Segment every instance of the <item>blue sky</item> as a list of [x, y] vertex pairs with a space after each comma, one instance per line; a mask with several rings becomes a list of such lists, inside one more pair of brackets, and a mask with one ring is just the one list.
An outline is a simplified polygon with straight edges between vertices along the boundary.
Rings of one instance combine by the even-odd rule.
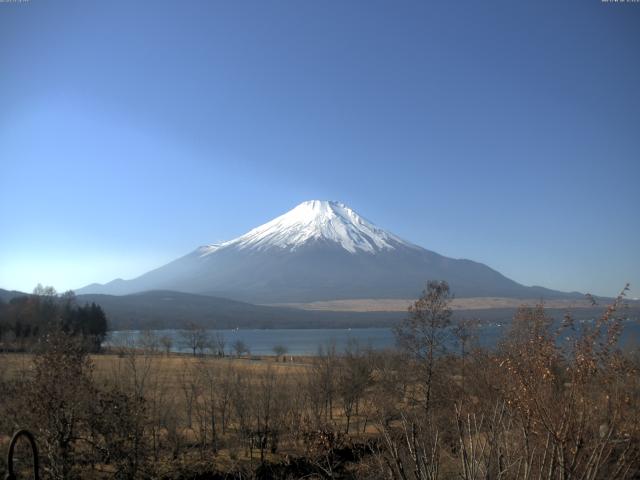
[[640, 295], [640, 4], [603, 3], [598, 0], [516, 2], [258, 1], [32, 1], [0, 4], [0, 288], [31, 290], [39, 281], [62, 290], [120, 277], [131, 278], [206, 243], [233, 238], [308, 199], [342, 200], [372, 221], [417, 244], [446, 255], [479, 260], [524, 284], [613, 295], [629, 280], [635, 297]]

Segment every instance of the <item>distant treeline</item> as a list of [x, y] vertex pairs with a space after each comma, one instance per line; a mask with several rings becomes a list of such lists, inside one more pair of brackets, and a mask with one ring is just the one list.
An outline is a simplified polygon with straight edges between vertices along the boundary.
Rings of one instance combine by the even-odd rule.
[[6, 302], [0, 301], [0, 347], [5, 350], [24, 351], [35, 345], [40, 337], [55, 330], [60, 330], [74, 337], [81, 337], [91, 351], [98, 351], [108, 329], [106, 316], [102, 308], [93, 302], [79, 305], [74, 292], [70, 291], [60, 295], [51, 287], [43, 287], [39, 284], [34, 290], [33, 294], [15, 297]]

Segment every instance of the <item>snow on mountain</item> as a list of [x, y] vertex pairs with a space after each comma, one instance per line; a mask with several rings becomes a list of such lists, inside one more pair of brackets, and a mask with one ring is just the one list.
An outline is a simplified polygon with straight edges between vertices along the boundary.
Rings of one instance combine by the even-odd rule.
[[223, 297], [255, 303], [278, 303], [361, 298], [416, 298], [428, 280], [447, 280], [458, 297], [560, 298], [567, 295], [538, 287], [525, 287], [485, 265], [470, 260], [449, 258], [410, 243], [376, 226], [342, 203], [315, 200], [302, 203], [286, 213], [232, 240], [198, 248], [189, 254], [131, 280], [118, 280], [102, 285], [94, 284], [81, 289], [77, 293], [103, 293], [119, 295], [155, 290], [167, 290]]
[[309, 242], [326, 241], [338, 244], [350, 253], [362, 252], [373, 253], [385, 250], [392, 250], [400, 245], [413, 248], [413, 245], [390, 233], [376, 226], [342, 203], [331, 201], [311, 200], [300, 204], [288, 212], [260, 226], [237, 238], [221, 244], [205, 246], [198, 249], [203, 257], [224, 248], [235, 247], [242, 249], [267, 250], [271, 248], [281, 248], [293, 251]]

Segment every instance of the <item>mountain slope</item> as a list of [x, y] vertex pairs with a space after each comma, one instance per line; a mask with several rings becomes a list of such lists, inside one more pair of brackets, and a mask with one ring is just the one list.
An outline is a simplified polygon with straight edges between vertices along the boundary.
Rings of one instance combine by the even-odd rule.
[[7, 303], [12, 299], [16, 297], [25, 296], [29, 294], [17, 291], [11, 291], [3, 289], [0, 289], [0, 301]]
[[289, 212], [230, 241], [201, 247], [181, 258], [132, 280], [116, 280], [104, 285], [93, 284], [77, 291], [81, 293], [102, 293], [120, 295], [158, 289], [219, 296], [257, 303], [305, 302], [323, 300], [358, 298], [416, 298], [428, 280], [447, 280], [458, 297], [466, 297], [557, 298], [572, 295], [539, 287], [525, 287], [483, 264], [469, 260], [448, 258], [410, 243], [376, 226], [342, 203], [315, 200], [302, 203]]

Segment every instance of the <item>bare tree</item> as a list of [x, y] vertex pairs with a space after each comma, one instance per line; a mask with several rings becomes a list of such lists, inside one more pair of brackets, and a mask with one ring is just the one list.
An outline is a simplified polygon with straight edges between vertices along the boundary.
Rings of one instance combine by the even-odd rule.
[[194, 358], [198, 353], [202, 354], [209, 344], [209, 336], [207, 331], [203, 328], [193, 323], [189, 323], [186, 329], [181, 331], [182, 340], [185, 347], [192, 351]]
[[139, 334], [137, 344], [144, 352], [149, 354], [153, 354], [157, 353], [159, 346], [159, 340], [157, 335], [153, 332], [149, 330], [144, 330]]
[[34, 358], [33, 376], [27, 383], [23, 392], [25, 400], [24, 404], [30, 411], [33, 421], [33, 428], [37, 431], [42, 447], [41, 451], [47, 460], [45, 467], [51, 478], [62, 480], [77, 478], [77, 459], [79, 454], [77, 446], [90, 417], [91, 403], [95, 395], [95, 388], [91, 376], [93, 365], [80, 341], [67, 335], [61, 331], [54, 331], [46, 336], [41, 344], [41, 349]]
[[171, 407], [171, 397], [175, 395], [174, 389], [170, 388], [169, 383], [169, 371], [161, 365], [167, 360], [159, 359], [157, 362], [156, 368], [152, 369], [150, 377], [147, 383], [147, 389], [145, 393], [145, 400], [146, 412], [148, 419], [147, 433], [149, 437], [150, 446], [154, 462], [158, 462], [160, 455], [163, 437], [165, 432], [165, 419], [167, 412]]
[[372, 366], [367, 355], [358, 346], [356, 342], [350, 342], [344, 356], [341, 359], [338, 370], [337, 391], [342, 403], [343, 412], [346, 418], [345, 434], [348, 434], [352, 417], [358, 414], [359, 406], [360, 402], [372, 380]]
[[276, 360], [278, 360], [285, 355], [288, 351], [287, 347], [283, 345], [279, 344], [273, 347], [273, 351], [276, 356]]
[[215, 335], [214, 339], [214, 343], [216, 351], [216, 355], [221, 358], [225, 356], [226, 339], [225, 338], [222, 332], [216, 332]]
[[93, 449], [96, 454], [95, 461], [109, 463], [115, 467], [114, 478], [138, 478], [139, 473], [145, 469], [148, 452], [148, 437], [146, 429], [148, 422], [146, 411], [146, 402], [144, 398], [120, 390], [116, 388], [98, 392], [96, 405], [90, 419], [90, 429]]
[[450, 303], [452, 299], [448, 283], [443, 281], [429, 281], [421, 297], [409, 307], [408, 316], [395, 330], [399, 344], [415, 359], [417, 368], [420, 378], [419, 382], [422, 387], [422, 396], [421, 400], [424, 406], [425, 414], [429, 413], [431, 406], [436, 356], [445, 351], [447, 334], [446, 328], [449, 326], [452, 313]]
[[[218, 408], [220, 404], [220, 397], [229, 393], [220, 390], [219, 386], [220, 368], [212, 362], [206, 362], [202, 361], [196, 366], [199, 379], [198, 383], [202, 386], [202, 411], [204, 418], [202, 423], [206, 431], [210, 432], [210, 446], [213, 452], [217, 452], [218, 446], [219, 431], [220, 429], [218, 419], [220, 415]], [[204, 437], [202, 440], [204, 445], [206, 440]]]
[[186, 423], [187, 428], [191, 429], [193, 426], [193, 415], [199, 392], [198, 377], [193, 373], [192, 364], [185, 359], [182, 364], [179, 377], [180, 387], [183, 395]]
[[170, 353], [173, 345], [173, 339], [168, 335], [162, 335], [164, 336], [160, 337], [159, 341], [163, 348], [167, 357]]
[[461, 380], [460, 386], [463, 394], [465, 390], [465, 377], [466, 371], [465, 371], [467, 356], [472, 343], [477, 337], [477, 333], [478, 321], [473, 319], [463, 319], [456, 323], [453, 329], [453, 333], [460, 348]]
[[331, 341], [326, 347], [320, 346], [318, 350], [318, 355], [314, 358], [312, 371], [311, 384], [313, 391], [312, 395], [315, 395], [319, 402], [320, 413], [324, 413], [324, 421], [326, 424], [329, 420], [333, 420], [333, 409], [336, 392], [336, 388], [338, 364], [338, 358], [336, 350], [335, 342]]
[[241, 357], [245, 353], [249, 354], [249, 349], [245, 342], [239, 339], [233, 343], [232, 348], [233, 348], [235, 352], [237, 357]]
[[234, 369], [233, 376], [231, 383], [231, 403], [234, 414], [234, 426], [236, 431], [245, 450], [245, 454], [248, 456], [252, 455], [253, 445], [252, 440], [253, 436], [251, 424], [251, 418], [253, 407], [253, 396], [254, 390], [250, 384], [250, 379], [247, 378], [246, 371], [241, 369]]
[[220, 426], [222, 435], [226, 435], [231, 413], [231, 403], [232, 387], [234, 375], [234, 370], [227, 364], [225, 364], [217, 370], [215, 378], [216, 382], [216, 390], [217, 394], [216, 396], [217, 410], [220, 416]]
[[267, 371], [259, 374], [257, 386], [255, 387], [254, 402], [254, 409], [253, 407], [255, 421], [253, 427], [253, 431], [257, 441], [260, 453], [260, 461], [264, 462], [266, 449], [270, 440], [271, 446], [271, 450], [274, 454], [278, 447], [278, 443], [280, 432], [282, 425], [281, 415], [286, 409], [284, 402], [286, 397], [283, 393], [282, 383], [282, 379], [278, 377], [272, 369], [268, 367]]

